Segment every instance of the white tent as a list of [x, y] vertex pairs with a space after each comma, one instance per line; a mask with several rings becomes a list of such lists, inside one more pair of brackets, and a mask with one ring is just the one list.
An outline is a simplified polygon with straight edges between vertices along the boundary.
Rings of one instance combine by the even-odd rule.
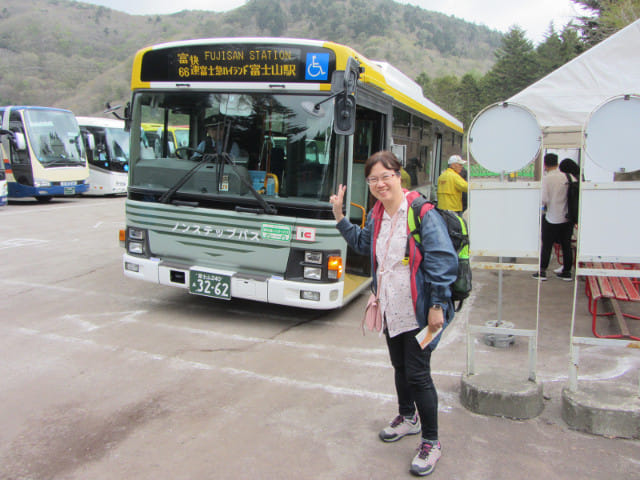
[[534, 113], [542, 128], [577, 127], [581, 128], [589, 115], [595, 108], [611, 97], [624, 94], [640, 94], [640, 19], [631, 24], [507, 100], [525, 106]]
[[[518, 104], [528, 108], [535, 116], [542, 130], [546, 149], [558, 150], [559, 154], [577, 159], [578, 151], [582, 144], [582, 129], [590, 114], [600, 105], [615, 96], [630, 94], [640, 94], [640, 19], [631, 24], [507, 100], [507, 102]], [[609, 181], [612, 175], [602, 170], [588, 159], [584, 159], [583, 172], [589, 180]]]

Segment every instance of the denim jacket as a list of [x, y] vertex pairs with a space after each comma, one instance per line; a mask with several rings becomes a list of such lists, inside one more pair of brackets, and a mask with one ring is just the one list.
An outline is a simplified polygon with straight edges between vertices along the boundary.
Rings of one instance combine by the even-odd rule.
[[[457, 276], [457, 255], [451, 243], [444, 221], [435, 209], [431, 209], [424, 216], [421, 222], [421, 248], [417, 248], [414, 238], [410, 236], [410, 252], [409, 261], [411, 274], [412, 298], [419, 328], [424, 328], [427, 324], [427, 317], [430, 306], [434, 304], [442, 304], [444, 311], [444, 328], [450, 323], [454, 315], [454, 310], [450, 295], [450, 286]], [[378, 202], [369, 213], [364, 228], [352, 224], [346, 217], [337, 223], [337, 228], [350, 246], [359, 253], [370, 255], [373, 275], [373, 293], [377, 292], [377, 263], [375, 255], [376, 243], [383, 211], [382, 203]], [[439, 341], [440, 335], [428, 347], [434, 349]], [[410, 205], [412, 192], [405, 192]]]

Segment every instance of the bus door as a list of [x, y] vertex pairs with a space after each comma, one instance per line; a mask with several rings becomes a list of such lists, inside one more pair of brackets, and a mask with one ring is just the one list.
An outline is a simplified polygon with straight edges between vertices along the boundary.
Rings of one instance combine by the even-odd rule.
[[[33, 168], [28, 148], [16, 148], [15, 142], [11, 142], [8, 152], [14, 181], [18, 184], [27, 185], [29, 186], [34, 185]], [[11, 111], [10, 114], [9, 129], [23, 139], [27, 137], [22, 117], [19, 111]]]
[[[376, 201], [370, 194], [365, 179], [364, 169], [366, 160], [374, 153], [384, 148], [384, 124], [386, 117], [381, 113], [359, 106], [356, 111], [356, 128], [354, 134], [353, 158], [352, 169], [350, 205], [347, 209], [349, 219], [353, 224], [362, 225], [367, 213]], [[348, 248], [346, 272], [366, 276], [370, 276], [370, 255], [360, 255]]]
[[438, 179], [441, 173], [448, 168], [446, 164], [442, 165], [442, 135], [440, 134], [435, 135], [433, 153], [434, 156], [432, 164], [435, 166], [432, 170], [432, 177], [431, 179], [433, 187], [433, 198], [437, 198], [437, 185]]
[[0, 140], [0, 206], [3, 206], [7, 204], [8, 196], [8, 191], [6, 175], [5, 168], [5, 162], [8, 162], [8, 158], [5, 152], [4, 146]]

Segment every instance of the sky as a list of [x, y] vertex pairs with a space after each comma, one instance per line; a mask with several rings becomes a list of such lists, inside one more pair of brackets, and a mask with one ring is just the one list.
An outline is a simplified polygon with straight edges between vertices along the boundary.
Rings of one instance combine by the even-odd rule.
[[[573, 18], [580, 14], [578, 7], [569, 0], [395, 0], [400, 3], [409, 4], [450, 15], [503, 32], [508, 31], [511, 26], [518, 25], [526, 32], [527, 38], [537, 44], [543, 41], [552, 21], [557, 32]], [[144, 15], [173, 13], [183, 10], [205, 10], [220, 12], [236, 8], [244, 4], [245, 0], [111, 0], [80, 0], [86, 3], [101, 5], [131, 14], [140, 14]]]

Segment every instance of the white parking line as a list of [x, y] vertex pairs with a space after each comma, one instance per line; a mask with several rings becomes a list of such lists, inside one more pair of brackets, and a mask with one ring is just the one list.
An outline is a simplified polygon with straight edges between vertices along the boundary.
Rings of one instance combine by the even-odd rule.
[[50, 242], [47, 240], [27, 238], [14, 238], [12, 239], [8, 239], [0, 242], [0, 250], [3, 249], [15, 248], [20, 247], [37, 245]]
[[1, 329], [27, 336], [35, 337], [51, 341], [83, 345], [103, 349], [110, 352], [122, 352], [148, 360], [164, 362], [175, 368], [193, 370], [201, 370], [219, 372], [234, 376], [265, 381], [272, 383], [305, 390], [320, 390], [333, 395], [364, 398], [386, 402], [395, 402], [395, 395], [361, 389], [348, 388], [327, 384], [298, 380], [280, 376], [268, 375], [249, 370], [230, 367], [220, 367], [200, 362], [185, 360], [160, 354], [143, 351], [126, 347], [121, 347], [110, 345], [100, 344], [92, 340], [60, 335], [59, 334], [42, 332], [35, 329], [19, 328], [6, 328]]
[[76, 203], [57, 206], [52, 206], [40, 207], [30, 208], [25, 205], [13, 208], [11, 205], [7, 208], [6, 206], [2, 214], [3, 217], [12, 216], [22, 216], [33, 213], [52, 212], [50, 211], [78, 208], [93, 208], [96, 206], [105, 205], [114, 203], [108, 201], [85, 203]]

